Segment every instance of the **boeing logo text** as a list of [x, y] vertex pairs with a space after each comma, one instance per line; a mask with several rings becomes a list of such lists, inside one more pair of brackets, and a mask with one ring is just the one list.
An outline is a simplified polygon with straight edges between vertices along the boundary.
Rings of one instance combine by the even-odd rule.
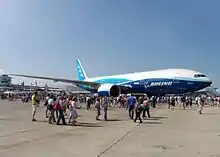
[[150, 86], [171, 86], [172, 85], [172, 81], [168, 81], [170, 82], [151, 82]]

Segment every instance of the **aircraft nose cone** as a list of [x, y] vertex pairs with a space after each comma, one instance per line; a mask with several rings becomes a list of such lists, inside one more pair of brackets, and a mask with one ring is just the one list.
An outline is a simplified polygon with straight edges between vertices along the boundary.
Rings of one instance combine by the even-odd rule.
[[209, 80], [205, 82], [203, 82], [204, 87], [207, 87], [211, 86], [212, 82], [213, 81]]
[[212, 83], [211, 79], [208, 83], [208, 86], [211, 86]]

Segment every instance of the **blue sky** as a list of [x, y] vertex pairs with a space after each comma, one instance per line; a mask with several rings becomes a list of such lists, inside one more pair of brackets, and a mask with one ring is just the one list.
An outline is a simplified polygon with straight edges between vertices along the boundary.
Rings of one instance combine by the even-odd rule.
[[220, 9], [219, 11], [220, 1], [216, 0], [204, 1], [206, 0], [134, 0], [67, 0], [63, 1], [57, 0], [0, 0], [0, 68], [6, 72], [11, 72], [24, 74], [49, 76], [69, 78], [76, 78], [75, 58], [79, 56], [89, 76], [94, 76], [109, 75], [129, 72], [144, 71], [167, 68], [186, 68], [203, 72], [209, 76], [213, 81], [215, 85], [220, 87], [219, 79], [220, 75], [218, 67], [220, 56], [220, 21], [219, 21]]

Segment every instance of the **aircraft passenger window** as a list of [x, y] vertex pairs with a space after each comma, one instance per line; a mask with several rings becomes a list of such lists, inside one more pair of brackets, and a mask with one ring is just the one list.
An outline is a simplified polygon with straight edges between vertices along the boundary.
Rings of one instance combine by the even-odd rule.
[[201, 74], [197, 74], [193, 76], [197, 78], [202, 77], [207, 77], [205, 75]]

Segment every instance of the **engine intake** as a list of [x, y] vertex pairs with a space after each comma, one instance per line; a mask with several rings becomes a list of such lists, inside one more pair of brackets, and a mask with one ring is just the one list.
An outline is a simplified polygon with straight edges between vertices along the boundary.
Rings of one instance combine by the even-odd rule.
[[119, 86], [110, 84], [103, 84], [99, 87], [98, 92], [99, 96], [108, 96], [117, 97], [121, 94], [121, 90]]

